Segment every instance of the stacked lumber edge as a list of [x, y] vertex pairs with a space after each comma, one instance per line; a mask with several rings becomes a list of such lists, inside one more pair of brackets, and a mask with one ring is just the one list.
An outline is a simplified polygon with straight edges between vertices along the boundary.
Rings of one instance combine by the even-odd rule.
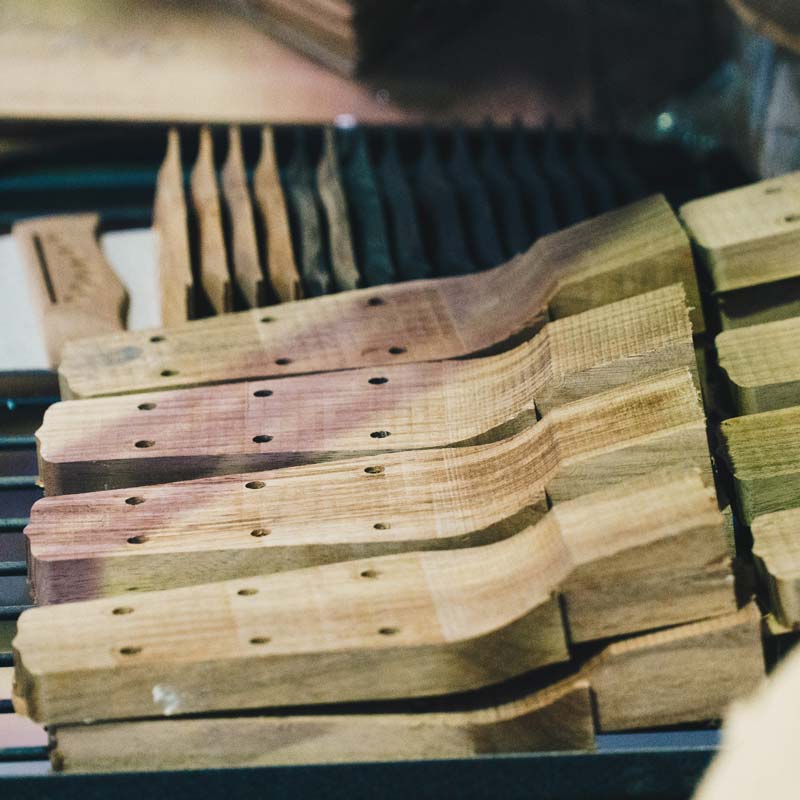
[[[700, 385], [713, 401], [694, 353], [706, 335], [690, 241], [704, 275], [744, 277], [747, 262], [779, 279], [800, 226], [790, 208], [799, 178], [794, 175], [688, 204], [680, 222], [657, 196], [542, 238], [527, 252], [488, 272], [345, 292], [275, 307], [266, 324], [257, 310], [183, 323], [158, 331], [114, 333], [68, 344], [59, 370], [67, 401], [51, 407], [37, 436], [45, 497], [33, 507], [28, 535], [31, 589], [39, 606], [22, 614], [15, 643], [14, 707], [51, 730], [53, 766], [66, 772], [445, 757], [534, 750], [592, 748], [595, 734], [715, 719], [764, 675], [760, 611], [735, 583], [729, 526], [716, 496]], [[720, 426], [735, 487], [734, 526], [751, 525], [756, 547], [783, 617], [797, 608], [790, 536], [800, 503], [798, 409], [790, 404], [798, 364], [781, 332], [791, 319], [726, 330], [717, 338], [720, 366], [749, 405]], [[747, 343], [760, 336], [785, 343], [777, 352]]]

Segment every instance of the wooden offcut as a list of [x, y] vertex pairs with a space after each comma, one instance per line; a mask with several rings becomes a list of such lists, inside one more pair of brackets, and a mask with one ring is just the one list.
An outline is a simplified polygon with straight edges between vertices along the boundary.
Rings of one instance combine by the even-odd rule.
[[31, 589], [38, 603], [51, 603], [145, 589], [159, 589], [413, 550], [435, 550], [474, 546], [509, 537], [540, 517], [548, 501], [555, 504], [666, 466], [696, 465], [711, 484], [704, 416], [690, 371], [684, 370], [628, 385], [563, 406], [513, 437], [485, 445], [391, 453], [345, 461], [104, 492], [46, 498], [34, 504], [28, 528]]
[[13, 235], [23, 253], [27, 275], [39, 317], [37, 326], [42, 330], [44, 344], [51, 366], [58, 366], [65, 343], [77, 338], [124, 330], [127, 313], [128, 299], [124, 286], [106, 260], [97, 240], [98, 214], [79, 214], [36, 218], [14, 223]]
[[527, 338], [540, 328], [548, 313], [560, 318], [681, 281], [685, 287], [695, 329], [703, 328], [689, 243], [663, 198], [654, 197], [538, 240], [528, 253], [490, 271], [472, 275], [402, 284], [331, 295], [264, 311], [251, 311], [202, 320], [169, 329], [85, 340], [67, 347], [60, 372], [64, 397], [88, 397], [338, 369], [440, 359], [484, 352]]
[[38, 434], [40, 476], [47, 494], [62, 494], [266, 469], [396, 451], [489, 441], [510, 435], [567, 402], [676, 368], [694, 366], [691, 329], [682, 286], [678, 284], [549, 323], [532, 339], [507, 352], [479, 359], [398, 365], [152, 393], [71, 401], [50, 406]]
[[800, 628], [800, 508], [791, 508], [784, 510], [758, 516], [752, 521], [753, 553], [770, 595], [770, 609], [780, 622], [789, 628]]

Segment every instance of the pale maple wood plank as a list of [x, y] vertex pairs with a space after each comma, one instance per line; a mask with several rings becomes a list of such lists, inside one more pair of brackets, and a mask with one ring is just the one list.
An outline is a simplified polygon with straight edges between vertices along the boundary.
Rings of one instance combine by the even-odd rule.
[[200, 129], [198, 154], [190, 176], [191, 198], [197, 221], [199, 244], [199, 273], [201, 286], [214, 312], [220, 314], [233, 310], [233, 288], [228, 267], [227, 256], [222, 226], [220, 199], [214, 159], [213, 142], [209, 128], [204, 126]]
[[757, 516], [800, 506], [800, 405], [792, 407], [727, 419], [722, 422], [721, 431], [734, 479], [742, 519], [749, 526]]
[[680, 215], [696, 245], [701, 258], [710, 274], [716, 291], [723, 292], [800, 276], [796, 254], [800, 239], [800, 172], [794, 172], [693, 201], [681, 207]]
[[697, 465], [711, 484], [704, 416], [690, 371], [684, 369], [568, 404], [513, 437], [485, 445], [381, 454], [375, 457], [120, 490], [45, 498], [33, 506], [28, 528], [31, 588], [39, 603], [60, 602], [137, 589], [164, 588], [412, 550], [468, 547], [507, 538], [539, 518], [545, 506], [545, 493], [555, 504], [666, 466]]
[[90, 213], [41, 217], [15, 223], [11, 232], [22, 251], [47, 354], [52, 365], [59, 363], [64, 345], [67, 341], [87, 336], [125, 330], [128, 300], [125, 288], [103, 254], [97, 239], [99, 215]]
[[255, 225], [255, 221], [242, 152], [241, 135], [239, 126], [230, 126], [229, 131], [227, 156], [221, 175], [223, 198], [227, 208], [231, 232], [231, 266], [234, 279], [242, 295], [250, 307], [259, 307], [265, 305], [267, 298], [267, 282], [261, 268]]
[[541, 239], [527, 253], [495, 269], [474, 275], [408, 283], [327, 296], [264, 311], [243, 312], [194, 322], [159, 332], [134, 333], [85, 340], [67, 346], [60, 370], [64, 397], [85, 397], [381, 364], [435, 360], [484, 351], [514, 339], [529, 338], [541, 325], [548, 310], [555, 317], [566, 316], [678, 282], [684, 283], [696, 330], [703, 327], [688, 240], [663, 198], [653, 197]]
[[295, 704], [418, 696], [478, 688], [569, 657], [565, 623], [572, 641], [583, 641], [719, 615], [735, 608], [726, 544], [713, 490], [705, 486], [699, 470], [654, 474], [558, 507], [516, 536], [485, 546], [454, 551], [408, 553], [170, 590], [30, 609], [21, 615], [15, 640], [17, 705], [34, 719], [51, 723]]
[[750, 414], [782, 408], [797, 404], [800, 399], [800, 318], [794, 318], [726, 331], [717, 336], [715, 342], [720, 366], [725, 372], [732, 389], [733, 398], [739, 414]]
[[[503, 354], [472, 360], [399, 365], [153, 393], [64, 402], [49, 407], [38, 435], [40, 474], [47, 494], [62, 494], [272, 468], [383, 453], [497, 439], [522, 429], [533, 421], [535, 411], [543, 415], [567, 402], [679, 367], [694, 368], [691, 328], [683, 287], [679, 284], [549, 323], [536, 337]], [[372, 435], [384, 431], [390, 434], [381, 438]]]

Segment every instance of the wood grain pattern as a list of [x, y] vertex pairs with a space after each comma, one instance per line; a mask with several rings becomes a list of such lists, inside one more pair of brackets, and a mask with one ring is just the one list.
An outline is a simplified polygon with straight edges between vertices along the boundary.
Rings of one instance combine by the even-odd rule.
[[797, 404], [800, 400], [800, 317], [726, 331], [717, 336], [715, 342], [720, 366], [725, 372], [731, 387], [734, 401], [739, 413], [748, 414], [777, 409]]
[[740, 514], [747, 525], [760, 515], [800, 506], [800, 405], [787, 408], [728, 419], [722, 422], [721, 431], [734, 478]]
[[800, 534], [800, 508], [792, 508], [758, 516], [753, 519], [751, 527], [753, 538], [753, 553], [770, 596], [770, 609], [780, 623], [789, 628], [797, 628], [800, 624]]
[[600, 712], [596, 720], [598, 732], [718, 719], [732, 700], [749, 692], [763, 677], [759, 613], [752, 604], [740, 612], [639, 637], [609, 646], [575, 675], [543, 690], [524, 692], [496, 705], [481, 704], [463, 711], [456, 704], [439, 702], [435, 711], [351, 713], [344, 706], [329, 714], [309, 709], [307, 714], [249, 715], [132, 721], [58, 727], [54, 732], [53, 766], [65, 772], [171, 769], [465, 757], [482, 753], [507, 753], [546, 750], [592, 749], [594, 738], [591, 698]]
[[185, 198], [181, 154], [180, 137], [177, 129], [171, 128], [168, 133], [166, 156], [158, 171], [153, 214], [153, 226], [157, 236], [157, 243], [161, 314], [162, 324], [166, 326], [180, 325], [194, 316], [193, 281], [188, 235], [188, 215]]
[[696, 465], [711, 482], [704, 418], [691, 375], [686, 369], [575, 402], [550, 413], [543, 421], [510, 438], [486, 445], [382, 454], [368, 458], [97, 493], [46, 498], [34, 504], [28, 528], [31, 589], [39, 603], [58, 602], [132, 590], [165, 588], [413, 550], [436, 550], [484, 544], [509, 537], [542, 516], [546, 498], [555, 504], [663, 467]]
[[34, 719], [51, 723], [296, 704], [420, 696], [476, 689], [569, 657], [565, 625], [572, 641], [585, 641], [723, 614], [735, 608], [726, 544], [713, 490], [705, 486], [699, 470], [655, 474], [561, 505], [516, 536], [485, 546], [454, 551], [406, 553], [176, 589], [30, 609], [20, 617], [15, 641], [15, 703]]
[[15, 223], [12, 230], [15, 239], [22, 251], [27, 269], [27, 274], [34, 297], [45, 347], [51, 364], [55, 367], [60, 361], [64, 344], [71, 339], [125, 330], [128, 300], [125, 288], [105, 258], [97, 240], [98, 214], [78, 214], [35, 218]]
[[266, 126], [262, 128], [260, 157], [254, 173], [253, 188], [256, 204], [265, 233], [267, 274], [272, 288], [280, 302], [287, 302], [302, 298], [302, 286], [295, 259], [287, 208], [280, 177], [275, 148], [273, 128]]
[[695, 243], [717, 291], [727, 291], [800, 276], [796, 253], [800, 238], [800, 172], [795, 172], [690, 202], [681, 208], [680, 215]]
[[233, 311], [233, 289], [230, 276], [222, 224], [220, 199], [213, 153], [213, 142], [209, 128], [203, 125], [200, 130], [198, 155], [190, 176], [192, 203], [197, 221], [199, 244], [199, 272], [201, 285], [213, 311], [217, 314]]
[[[678, 284], [546, 324], [538, 335], [510, 351], [480, 359], [400, 365], [152, 393], [65, 402], [50, 407], [37, 434], [40, 475], [47, 494], [62, 494], [280, 467], [403, 450], [437, 447], [503, 438], [531, 424], [537, 411], [540, 416], [570, 401], [679, 367], [694, 368], [691, 327], [682, 286]], [[383, 431], [390, 434], [381, 438], [371, 434]]]
[[352, 233], [348, 216], [348, 208], [339, 167], [334, 128], [326, 127], [323, 130], [323, 140], [321, 156], [317, 166], [317, 180], [318, 192], [325, 216], [331, 268], [336, 288], [342, 291], [356, 289], [360, 282], [353, 246]]
[[271, 309], [268, 317], [258, 310], [193, 322], [160, 332], [157, 347], [151, 341], [154, 331], [87, 340], [67, 346], [61, 369], [64, 397], [86, 397], [354, 367], [443, 359], [495, 348], [501, 343], [527, 338], [541, 325], [548, 310], [556, 319], [679, 282], [685, 285], [695, 331], [702, 326], [693, 265], [686, 237], [663, 198], [655, 197], [540, 239], [529, 252], [504, 265], [481, 274], [359, 290]]
[[231, 232], [231, 264], [233, 277], [242, 296], [250, 307], [254, 308], [265, 305], [267, 301], [267, 282], [261, 268], [253, 210], [242, 151], [240, 128], [236, 126], [229, 126], [228, 151], [221, 175], [222, 190]]

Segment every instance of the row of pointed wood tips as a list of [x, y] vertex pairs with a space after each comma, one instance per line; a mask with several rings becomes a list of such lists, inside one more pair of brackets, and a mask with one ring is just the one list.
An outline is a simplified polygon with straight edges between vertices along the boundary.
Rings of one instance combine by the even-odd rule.
[[[467, 273], [495, 266], [529, 247], [536, 238], [644, 196], [647, 190], [618, 137], [608, 136], [599, 151], [580, 126], [568, 153], [554, 127], [547, 127], [541, 142], [532, 144], [529, 133], [519, 126], [509, 135], [487, 125], [482, 131], [452, 130], [445, 143], [431, 128], [409, 138], [393, 129], [371, 133], [371, 143], [362, 128], [308, 130], [300, 126], [280, 137], [270, 128], [263, 129], [257, 155], [244, 146], [237, 127], [215, 138], [208, 127], [201, 129], [189, 181], [188, 201], [184, 189], [180, 134], [171, 130], [166, 159], [159, 174], [154, 221], [162, 240], [163, 311], [166, 325], [194, 317], [397, 281]], [[246, 165], [254, 155], [258, 159], [252, 174]], [[192, 158], [194, 141], [185, 148]]]
[[[594, 732], [716, 718], [734, 696], [752, 687], [763, 671], [758, 612], [749, 604], [737, 612], [729, 554], [712, 490], [703, 412], [696, 393], [692, 329], [685, 304], [699, 305], [688, 238], [664, 202], [653, 198], [544, 239], [524, 256], [480, 275], [345, 293], [284, 307], [266, 327], [259, 312], [243, 312], [146, 335], [129, 333], [75, 344], [65, 354], [66, 381], [88, 399], [54, 405], [38, 435], [46, 498], [34, 507], [28, 533], [33, 590], [39, 603], [84, 599], [25, 612], [15, 642], [17, 707], [54, 727], [56, 763], [66, 769], [182, 766], [190, 763], [231, 764], [460, 755], [468, 753], [589, 746]], [[771, 255], [795, 235], [795, 175], [686, 206], [682, 218], [710, 275], [745, 249], [766, 275]], [[732, 428], [753, 422], [762, 444], [774, 431], [762, 419], [796, 412], [772, 373], [764, 388], [779, 408], [722, 423], [738, 488], [736, 517], [758, 523], [747, 509], [797, 503], [784, 440], [773, 448], [771, 465], [782, 465], [770, 484], [753, 464], [763, 447], [737, 447]], [[161, 391], [154, 380], [166, 358], [175, 364], [178, 390]], [[723, 357], [726, 332], [718, 338], [721, 363], [735, 386], [735, 371]], [[704, 318], [695, 311], [691, 322], [701, 338]], [[472, 353], [482, 358], [420, 364]], [[112, 490], [62, 496], [111, 484]], [[298, 354], [281, 365], [275, 352]], [[760, 325], [736, 335], [764, 335]]]

